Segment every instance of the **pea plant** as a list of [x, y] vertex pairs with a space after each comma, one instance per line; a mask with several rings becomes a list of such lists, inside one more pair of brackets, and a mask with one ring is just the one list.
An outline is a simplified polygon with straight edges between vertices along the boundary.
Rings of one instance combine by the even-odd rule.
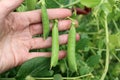
[[[41, 9], [42, 13], [43, 33], [43, 35], [37, 35], [34, 37], [43, 37], [45, 41], [49, 35], [50, 36], [52, 37], [52, 48], [31, 50], [32, 52], [36, 51], [40, 52], [44, 51], [45, 52], [49, 51], [53, 52], [51, 58], [40, 57], [34, 58], [17, 67], [10, 70], [2, 74], [0, 74], [0, 80], [119, 80], [120, 78], [120, 40], [120, 9], [120, 0], [25, 0], [22, 5], [15, 10], [17, 12], [31, 11], [32, 10]], [[57, 18], [56, 20], [49, 21], [47, 13], [47, 9], [49, 9], [50, 8], [66, 8], [70, 9], [73, 13], [71, 17], [67, 18], [68, 19], [72, 21], [70, 30], [59, 32], [58, 29], [58, 22]], [[62, 34], [68, 34], [68, 43], [65, 45], [59, 45], [59, 41], [58, 36]], [[62, 59], [63, 60], [58, 60], [58, 56], [59, 50], [66, 50], [67, 52], [66, 58]], [[75, 37], [76, 33], [80, 33], [81, 39], [77, 42], [76, 43]], [[78, 20], [79, 24], [78, 28], [75, 28], [75, 25], [74, 20]], [[49, 23], [53, 21], [53, 23], [52, 31], [50, 31]]]

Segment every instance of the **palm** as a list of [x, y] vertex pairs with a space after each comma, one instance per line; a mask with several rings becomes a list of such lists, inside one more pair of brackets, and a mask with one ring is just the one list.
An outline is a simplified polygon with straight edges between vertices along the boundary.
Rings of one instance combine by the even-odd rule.
[[0, 52], [5, 54], [3, 55], [1, 55], [4, 62], [5, 61], [7, 62], [1, 64], [4, 65], [10, 62], [8, 61], [11, 61], [11, 64], [6, 65], [9, 67], [9, 66], [13, 67], [18, 65], [22, 63], [28, 59], [30, 55], [28, 54], [31, 47], [32, 39], [32, 35], [30, 31], [29, 23], [28, 19], [26, 19], [22, 16], [16, 16], [16, 14], [11, 14], [6, 18], [4, 19], [6, 20], [2, 20], [5, 22], [2, 22], [3, 27], [1, 33], [2, 35], [0, 36], [2, 40], [1, 43], [2, 51]]

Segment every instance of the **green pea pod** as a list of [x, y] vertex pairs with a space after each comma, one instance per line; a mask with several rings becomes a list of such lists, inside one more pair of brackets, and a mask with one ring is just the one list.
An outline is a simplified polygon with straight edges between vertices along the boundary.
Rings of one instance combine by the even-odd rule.
[[52, 29], [52, 51], [51, 64], [51, 68], [56, 66], [58, 62], [58, 58], [59, 48], [59, 36], [58, 25], [58, 21], [56, 19]]
[[75, 25], [73, 22], [71, 25], [71, 28], [69, 32], [68, 39], [67, 53], [67, 59], [69, 68], [71, 72], [73, 72], [77, 71], [77, 67], [75, 54], [76, 40], [76, 32]]
[[60, 64], [59, 66], [62, 73], [65, 73], [67, 69], [65, 63], [65, 62], [66, 61], [62, 60], [61, 59]]
[[41, 0], [41, 6], [42, 14], [42, 18], [43, 30], [43, 37], [45, 40], [48, 36], [50, 31], [49, 20], [46, 7], [45, 2], [45, 0]]
[[36, 4], [37, 4], [37, 0], [26, 0], [27, 11], [28, 10], [35, 10]]

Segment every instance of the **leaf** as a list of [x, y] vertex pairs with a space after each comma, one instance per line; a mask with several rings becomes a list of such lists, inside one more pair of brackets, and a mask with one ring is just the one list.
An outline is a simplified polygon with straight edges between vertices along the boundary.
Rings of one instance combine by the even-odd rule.
[[23, 12], [26, 11], [27, 7], [22, 4], [21, 5], [21, 6], [16, 9], [18, 13], [19, 12]]
[[110, 4], [114, 6], [115, 2], [115, 0], [108, 0]]
[[112, 35], [110, 35], [109, 40], [110, 40], [110, 44], [109, 45], [111, 50], [114, 50], [115, 48], [118, 44], [118, 40], [116, 35], [114, 34]]
[[33, 77], [47, 77], [52, 76], [54, 72], [52, 71], [51, 71], [44, 69], [38, 69], [41, 67], [38, 67], [38, 68], [29, 74]]
[[104, 45], [104, 40], [100, 40], [102, 39], [98, 40], [98, 44], [97, 42], [98, 45], [97, 45], [100, 50]]
[[101, 6], [102, 9], [105, 14], [107, 15], [112, 12], [112, 8], [110, 4], [111, 3], [105, 2], [107, 3], [103, 3]]
[[83, 66], [81, 67], [79, 73], [80, 71], [80, 75], [82, 75], [89, 74], [92, 70], [89, 66], [85, 65], [87, 66]]
[[[36, 70], [40, 71], [36, 73], [42, 73], [44, 72], [42, 71], [48, 70], [50, 66], [50, 59], [49, 58], [37, 57], [38, 58], [34, 58], [24, 63], [20, 68], [17, 74], [16, 78], [20, 80], [23, 80], [26, 76], [31, 75], [32, 77], [33, 73], [35, 73], [35, 71], [38, 71]], [[39, 67], [39, 70], [38, 69]], [[37, 75], [39, 74], [36, 74]], [[34, 74], [34, 76], [35, 76], [35, 75]], [[42, 74], [42, 76], [43, 76], [43, 75]]]
[[60, 74], [56, 74], [55, 76], [54, 74], [54, 80], [63, 80], [61, 75]]
[[0, 80], [17, 80], [14, 78], [0, 78]]
[[[60, 4], [65, 5], [69, 4], [70, 0], [55, 0], [58, 1]], [[74, 1], [75, 0], [73, 0], [73, 1]], [[71, 2], [72, 2], [72, 1], [71, 0]]]
[[100, 3], [101, 0], [80, 0], [81, 4], [86, 6], [90, 8], [92, 8], [96, 6]]
[[116, 36], [117, 36], [118, 43], [118, 47], [120, 47], [120, 40], [119, 42], [120, 38], [120, 32], [118, 32]]
[[120, 75], [120, 63], [116, 63], [114, 66], [114, 68], [112, 70], [112, 74], [117, 77], [118, 76]]
[[77, 54], [76, 55], [77, 66], [79, 67], [87, 65], [86, 62], [84, 62], [81, 55]]
[[93, 67], [98, 64], [100, 59], [100, 55], [94, 55], [90, 57], [89, 57], [87, 61], [88, 66]]
[[58, 8], [59, 6], [57, 3], [56, 4], [54, 0], [46, 0], [46, 4], [47, 8]]
[[120, 40], [119, 42], [120, 38], [120, 33], [118, 31], [118, 33], [110, 35], [109, 40], [110, 40], [110, 44], [109, 45], [111, 50], [114, 50], [116, 48], [120, 48]]
[[84, 39], [80, 39], [77, 43], [76, 46], [76, 50], [84, 50], [87, 46], [88, 48], [89, 40], [88, 38], [82, 38]]

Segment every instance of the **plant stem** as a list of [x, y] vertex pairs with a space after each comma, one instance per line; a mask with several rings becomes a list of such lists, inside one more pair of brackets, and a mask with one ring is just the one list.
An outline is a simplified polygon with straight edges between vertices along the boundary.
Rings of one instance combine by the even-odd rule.
[[67, 69], [67, 78], [69, 75], [69, 69], [67, 65], [66, 59], [64, 59], [65, 66]]
[[[99, 48], [91, 47], [90, 48], [98, 50], [100, 49]], [[105, 51], [107, 50], [105, 49], [101, 49], [99, 50]], [[115, 49], [115, 51], [120, 51], [120, 49]]]
[[91, 35], [98, 34], [98, 32], [79, 32], [79, 34], [85, 34], [83, 33]]
[[58, 5], [60, 6], [58, 7], [63, 7], [63, 5], [56, 0], [52, 0]]
[[91, 52], [95, 55], [96, 55], [96, 52], [91, 48], [90, 47]]
[[[69, 4], [71, 4], [73, 1], [74, 0], [69, 0]], [[74, 7], [72, 6], [68, 7], [70, 8]]]
[[[90, 73], [88, 74], [76, 77], [63, 77], [63, 80], [69, 80], [67, 79], [71, 80], [74, 80], [86, 77], [92, 76], [92, 77], [94, 76]], [[47, 77], [49, 78], [36, 78], [34, 79], [41, 80], [53, 80], [55, 78], [51, 77]]]
[[78, 1], [75, 1], [67, 5], [65, 5], [62, 7], [60, 8], [65, 8], [71, 6], [72, 6], [80, 2], [80, 0], [76, 0]]
[[115, 21], [116, 20], [112, 20], [117, 31], [119, 32], [120, 30], [118, 27], [118, 26]]
[[99, 33], [100, 28], [99, 23], [98, 15], [95, 15], [96, 20], [97, 24], [97, 29]]
[[115, 53], [112, 53], [114, 57], [118, 60], [119, 63], [120, 61], [120, 60], [116, 55]]
[[102, 75], [100, 80], [104, 80], [107, 74], [109, 66], [109, 54], [110, 56], [109, 49], [109, 33], [107, 21], [107, 16], [105, 16], [105, 21], [104, 19], [105, 24], [105, 28], [106, 40], [106, 55], [105, 68], [103, 74], [104, 75]]
[[69, 79], [70, 80], [70, 79], [73, 80], [74, 80], [86, 77], [91, 76], [93, 77], [94, 76], [90, 73], [88, 74], [76, 77], [71, 78], [73, 77], [65, 77], [62, 79]]

